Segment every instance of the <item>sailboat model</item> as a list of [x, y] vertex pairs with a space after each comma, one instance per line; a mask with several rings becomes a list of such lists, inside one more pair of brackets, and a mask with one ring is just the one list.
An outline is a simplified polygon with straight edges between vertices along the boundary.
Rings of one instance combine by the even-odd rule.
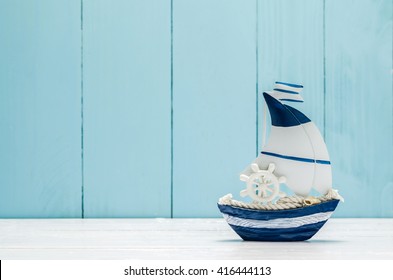
[[[246, 188], [239, 193], [243, 197], [248, 196], [252, 199], [250, 203], [234, 200], [230, 193], [219, 200], [218, 206], [225, 219], [237, 234], [244, 240], [263, 241], [298, 241], [310, 239], [328, 220], [342, 198], [337, 191], [332, 189], [332, 180], [331, 163], [326, 145], [317, 127], [308, 117], [298, 110], [283, 102], [304, 102], [300, 94], [304, 86], [280, 82], [276, 82], [273, 91], [263, 93], [264, 98], [271, 117], [271, 129], [269, 137], [260, 154], [240, 175], [240, 179], [246, 183]], [[294, 195], [288, 196], [279, 189], [284, 182]], [[309, 196], [313, 189], [322, 195], [318, 197]]]

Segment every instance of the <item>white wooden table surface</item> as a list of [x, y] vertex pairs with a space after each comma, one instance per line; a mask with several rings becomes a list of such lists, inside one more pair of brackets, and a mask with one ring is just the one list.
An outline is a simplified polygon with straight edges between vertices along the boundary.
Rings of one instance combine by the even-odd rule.
[[244, 242], [233, 232], [223, 219], [64, 219], [58, 219], [24, 220], [2, 219], [0, 223], [0, 259], [393, 259], [393, 219], [330, 219], [320, 232], [309, 241], [301, 242]]

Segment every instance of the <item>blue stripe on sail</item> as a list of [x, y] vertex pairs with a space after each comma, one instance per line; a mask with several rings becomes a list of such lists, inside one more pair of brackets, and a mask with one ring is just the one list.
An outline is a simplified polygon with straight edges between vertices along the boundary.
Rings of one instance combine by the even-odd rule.
[[289, 99], [284, 98], [279, 100], [283, 101], [287, 101], [296, 102], [301, 102], [299, 103], [305, 102], [303, 100]]
[[222, 213], [232, 216], [240, 218], [258, 220], [269, 220], [281, 218], [291, 218], [304, 216], [322, 212], [331, 212], [335, 210], [340, 200], [331, 200], [329, 201], [323, 202], [315, 205], [298, 208], [285, 210], [256, 210], [248, 209], [225, 205], [218, 204], [218, 207]]
[[331, 162], [330, 161], [322, 160], [316, 160], [316, 163], [321, 164], [331, 164]]
[[294, 94], [300, 94], [298, 92], [287, 90], [282, 89], [274, 88], [274, 91], [285, 92], [283, 93]]
[[285, 159], [298, 161], [311, 163], [326, 164], [330, 165], [331, 164], [330, 161], [324, 160], [316, 160], [314, 159], [297, 157], [284, 155], [279, 154], [270, 152], [262, 151], [261, 154], [277, 157]]
[[316, 234], [319, 230], [326, 222], [326, 221], [316, 223], [302, 226], [294, 228], [278, 229], [249, 228], [245, 227], [230, 225], [233, 230], [245, 241], [303, 241], [309, 239]]
[[284, 85], [296, 88], [303, 88], [303, 86], [301, 85], [294, 84], [282, 82], [277, 81], [274, 83]]
[[282, 127], [289, 127], [296, 126], [301, 124], [310, 122], [311, 120], [306, 117], [306, 116], [299, 111], [289, 106], [283, 104], [278, 100], [267, 93], [264, 92], [263, 95], [268, 106], [271, 117], [272, 125]]

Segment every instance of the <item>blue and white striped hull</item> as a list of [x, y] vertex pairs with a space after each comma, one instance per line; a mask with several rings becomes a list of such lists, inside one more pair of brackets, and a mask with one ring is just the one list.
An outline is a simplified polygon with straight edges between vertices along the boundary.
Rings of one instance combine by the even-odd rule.
[[339, 203], [339, 200], [331, 200], [320, 204], [287, 210], [254, 210], [226, 205], [217, 204], [225, 219], [232, 228], [243, 240], [250, 241], [302, 241], [307, 240], [317, 233], [330, 217]]

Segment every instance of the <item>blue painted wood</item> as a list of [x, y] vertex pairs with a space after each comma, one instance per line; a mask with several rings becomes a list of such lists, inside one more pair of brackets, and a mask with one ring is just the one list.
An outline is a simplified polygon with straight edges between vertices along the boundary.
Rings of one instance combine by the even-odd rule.
[[334, 182], [346, 199], [339, 216], [346, 217], [393, 217], [393, 189], [392, 172], [393, 168], [392, 103], [392, 2], [388, 0], [382, 1], [361, 1], [326, 1], [326, 123], [327, 141], [330, 148], [331, 160], [334, 167]]
[[80, 1], [22, 1], [17, 1], [0, 1], [0, 129], [1, 133], [0, 152], [0, 217], [81, 217], [81, 152], [80, 117], [81, 113], [80, 100]]
[[171, 151], [170, 86], [170, 1], [103, 1], [84, 1], [83, 29], [84, 85], [84, 165], [85, 217], [170, 217], [170, 190]]
[[206, 0], [202, 1], [175, 1], [173, 8], [174, 68], [174, 122], [173, 207], [174, 217], [216, 217], [220, 215], [216, 205], [218, 198], [230, 192], [239, 198], [239, 191], [244, 187], [244, 183], [239, 181], [239, 174], [255, 157], [255, 120], [256, 116], [255, 103], [256, 65], [255, 1]]

